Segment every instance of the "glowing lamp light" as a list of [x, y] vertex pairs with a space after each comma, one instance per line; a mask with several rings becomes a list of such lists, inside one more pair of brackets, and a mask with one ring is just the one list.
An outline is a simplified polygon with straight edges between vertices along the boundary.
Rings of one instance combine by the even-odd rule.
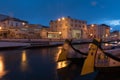
[[108, 37], [108, 34], [106, 34], [106, 37]]
[[22, 25], [24, 26], [25, 24], [23, 21]]
[[58, 21], [61, 21], [61, 19], [58, 19]]
[[62, 16], [62, 20], [65, 20], [64, 16], [63, 18]]
[[93, 34], [90, 34], [90, 36], [93, 36]]
[[61, 34], [61, 32], [58, 33]]
[[94, 24], [90, 25], [93, 27], [94, 27]]
[[0, 27], [0, 31], [2, 28], [3, 27]]
[[106, 42], [105, 46], [109, 46], [108, 42], [107, 44]]

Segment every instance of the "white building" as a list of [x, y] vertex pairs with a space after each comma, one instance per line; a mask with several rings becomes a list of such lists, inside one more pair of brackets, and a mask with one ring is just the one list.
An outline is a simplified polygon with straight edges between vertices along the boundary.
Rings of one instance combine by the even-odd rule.
[[0, 21], [0, 26], [2, 26], [4, 28], [19, 27], [23, 27], [29, 23], [26, 21], [15, 18], [11, 18], [9, 17], [7, 18], [6, 18]]
[[[15, 18], [12, 18], [8, 16], [2, 15], [0, 15], [1, 16], [0, 19], [0, 38], [21, 38], [19, 37], [21, 36], [17, 37], [19, 36], [15, 34], [18, 34], [18, 31], [20, 33], [21, 32], [22, 33], [20, 29], [20, 28], [24, 27], [29, 23], [26, 21]], [[13, 33], [13, 31], [14, 31], [14, 32]]]

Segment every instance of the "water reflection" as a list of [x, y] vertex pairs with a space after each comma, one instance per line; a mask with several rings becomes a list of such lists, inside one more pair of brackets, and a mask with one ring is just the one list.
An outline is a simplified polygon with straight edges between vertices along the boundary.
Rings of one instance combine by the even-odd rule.
[[27, 63], [28, 65], [27, 60], [26, 51], [23, 51], [22, 53], [21, 66], [22, 71], [26, 71], [27, 69]]
[[70, 63], [66, 61], [60, 61], [62, 62], [58, 62], [57, 65], [57, 69], [60, 69], [65, 67]]
[[[68, 65], [68, 61], [59, 61], [61, 62], [57, 62], [57, 69], [60, 69], [66, 67]], [[58, 61], [59, 55], [60, 55], [62, 51], [62, 47], [58, 47], [58, 51], [55, 58], [55, 61]]]
[[3, 56], [0, 55], [0, 78], [2, 78], [7, 72], [6, 70], [5, 72], [4, 60]]
[[62, 47], [58, 47], [58, 50], [55, 56], [55, 61], [57, 61], [61, 52], [62, 52]]

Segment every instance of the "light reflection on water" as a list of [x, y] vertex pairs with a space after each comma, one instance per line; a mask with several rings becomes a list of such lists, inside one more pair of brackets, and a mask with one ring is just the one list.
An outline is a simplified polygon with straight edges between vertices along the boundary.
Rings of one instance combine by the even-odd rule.
[[[41, 48], [35, 49], [19, 50], [12, 50], [0, 51], [0, 77], [4, 80], [57, 80], [58, 77], [57, 72], [57, 62], [56, 62], [60, 52], [58, 51], [62, 48], [60, 47], [54, 47], [52, 48]], [[59, 65], [59, 69], [60, 67], [64, 67], [66, 66], [66, 62], [62, 62], [64, 63], [58, 63]]]
[[58, 62], [57, 65], [57, 69], [60, 69], [65, 67], [70, 63], [66, 61], [60, 61], [62, 62]]
[[[44, 48], [32, 49], [22, 50], [18, 50], [0, 51], [0, 80], [58, 80], [59, 76], [57, 68], [57, 61], [56, 63], [59, 54], [60, 52], [58, 51], [62, 48], [60, 47], [53, 47], [51, 48]], [[60, 68], [66, 66], [66, 62], [62, 62], [64, 63], [58, 63], [58, 67]], [[86, 47], [87, 46], [74, 46], [78, 49]], [[71, 79], [67, 79], [65, 80], [69, 80]], [[63, 72], [62, 72], [63, 74], [65, 73]], [[61, 71], [60, 72], [61, 74]], [[69, 75], [68, 76], [69, 78]]]
[[22, 71], [26, 71], [27, 69], [28, 62], [27, 64], [27, 58], [26, 51], [22, 51], [21, 62], [21, 69]]
[[58, 49], [57, 47], [52, 47], [54, 48], [39, 48], [35, 49], [19, 50], [12, 50], [0, 51], [0, 80], [2, 79], [3, 80], [56, 80], [57, 76], [56, 67], [56, 63], [55, 59]]
[[59, 69], [66, 67], [69, 63], [68, 61], [61, 61], [57, 62], [60, 54], [61, 54], [62, 50], [62, 47], [58, 47], [58, 52], [56, 53], [55, 60], [57, 63], [57, 64], [56, 68]]
[[62, 51], [62, 47], [58, 47], [57, 46], [58, 50], [56, 53], [55, 57], [55, 61], [57, 61], [59, 56]]
[[1, 54], [0, 56], [0, 78], [1, 78], [8, 72], [6, 71], [5, 71], [4, 58]]
[[26, 51], [23, 51], [22, 54], [22, 63], [23, 63], [27, 62]]

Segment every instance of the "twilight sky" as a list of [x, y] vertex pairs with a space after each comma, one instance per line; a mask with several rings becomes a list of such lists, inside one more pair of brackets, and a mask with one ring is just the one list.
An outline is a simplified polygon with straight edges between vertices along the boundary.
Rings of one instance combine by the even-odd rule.
[[0, 0], [0, 14], [3, 14], [11, 16], [25, 20], [29, 22], [29, 23], [36, 24], [42, 24], [48, 26], [50, 20], [58, 19], [58, 18], [66, 16], [70, 16], [74, 18], [82, 20], [86, 20], [88, 24], [94, 23], [99, 24], [104, 23], [112, 27], [114, 31], [115, 30], [120, 30], [120, 0]]

